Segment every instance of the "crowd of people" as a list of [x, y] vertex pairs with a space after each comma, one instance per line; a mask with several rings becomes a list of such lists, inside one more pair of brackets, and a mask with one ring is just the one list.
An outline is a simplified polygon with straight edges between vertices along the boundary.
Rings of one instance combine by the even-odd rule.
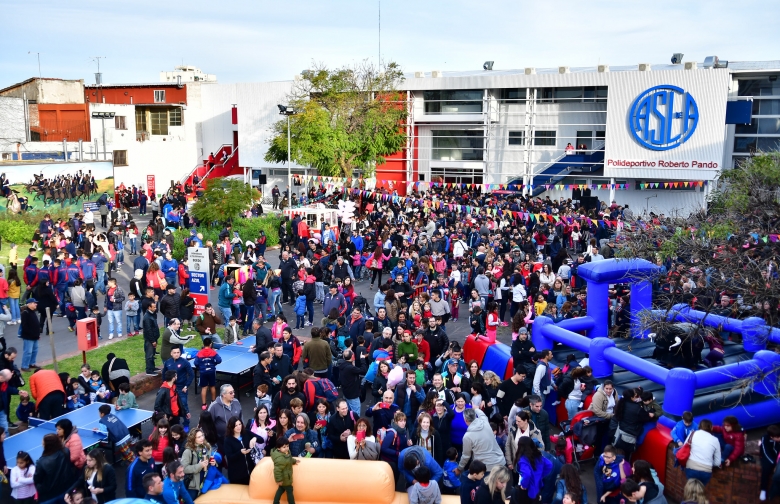
[[[10, 315], [6, 324], [21, 322], [19, 332], [24, 340], [22, 371], [37, 369], [35, 346], [46, 321], [41, 306], [77, 321], [88, 312], [109, 321], [108, 338], [123, 337], [122, 320], [126, 321], [127, 335], [143, 332], [147, 374], [162, 374], [163, 384], [155, 398], [154, 429], [150, 437], [132, 444], [122, 430], [114, 433], [128, 462], [126, 495], [172, 504], [175, 494], [186, 502], [224, 482], [247, 485], [252, 468], [264, 457], [272, 457], [280, 492], [293, 501], [292, 465], [301, 457], [371, 460], [390, 464], [397, 481], [405, 483], [412, 504], [437, 502], [439, 493], [459, 494], [463, 503], [493, 504], [508, 498], [514, 503], [665, 502], [663, 487], [649, 462], [633, 457], [645, 425], [663, 414], [651, 393], [637, 388], [617, 392], [610, 380], [596, 380], [586, 360], [571, 357], [556, 367], [552, 349], [534, 347], [529, 331], [538, 316], [558, 321], [585, 315], [588, 286], [577, 270], [582, 264], [614, 257], [626, 230], [622, 222], [637, 223], [629, 205], [605, 204], [588, 211], [571, 201], [440, 188], [413, 196], [419, 205], [389, 198], [358, 214], [353, 225], [334, 226], [284, 218], [279, 229], [281, 252], [276, 269], [266, 258], [267, 237], [241, 237], [227, 224], [216, 243], [205, 241], [186, 212], [186, 187], [152, 203], [152, 220], [140, 231], [127, 208], [105, 208], [111, 227], [98, 233], [92, 216], [78, 214], [68, 222], [42, 222], [23, 267], [26, 292], [18, 295], [26, 306], [19, 320]], [[720, 427], [703, 420], [696, 426], [687, 413], [676, 427], [678, 449], [688, 445], [686, 500], [700, 504], [713, 469], [736, 462], [744, 452], [744, 434], [735, 418], [729, 416]], [[592, 413], [599, 430], [593, 441], [595, 495], [587, 496], [582, 475], [573, 464], [569, 437], [560, 434], [544, 407], [554, 390], [572, 421], [585, 410]], [[216, 386], [217, 349], [251, 334], [259, 364], [253, 370], [255, 409], [244, 412], [232, 385]], [[172, 226], [192, 229], [185, 245], [207, 247], [217, 301], [196, 317], [188, 285], [188, 259], [174, 260]], [[467, 318], [469, 333], [492, 344], [499, 334], [510, 344], [515, 367], [509, 380], [464, 359], [462, 345], [448, 336], [448, 326]], [[37, 412], [57, 417], [57, 399], [65, 409], [95, 401], [134, 404], [121, 384], [101, 387], [90, 375], [61, 381], [54, 400], [37, 399]], [[657, 293], [686, 294], [685, 285], [700, 287], [685, 263], [660, 262], [668, 272], [655, 286]], [[769, 492], [780, 446], [780, 433], [772, 426], [762, 444], [762, 499]], [[628, 327], [628, 289], [617, 285], [610, 293], [610, 323], [616, 335]], [[134, 276], [126, 293], [111, 274], [123, 264], [125, 251], [131, 256]], [[182, 346], [193, 338], [181, 332], [189, 324], [200, 336], [202, 347], [192, 362], [182, 356]], [[188, 399], [197, 369], [202, 411], [190, 413]], [[141, 192], [130, 188], [119, 198], [142, 211]], [[101, 492], [91, 492], [86, 475], [80, 497], [100, 501]], [[20, 459], [21, 472], [39, 466]], [[664, 225], [663, 215], [646, 225]], [[48, 454], [63, 452], [55, 442]], [[18, 263], [11, 262], [8, 284]], [[737, 302], [725, 293], [726, 306]], [[315, 190], [306, 199], [323, 197]], [[37, 265], [39, 247], [45, 258]], [[159, 313], [165, 330], [160, 337]], [[528, 214], [552, 217], [526, 219]], [[710, 365], [723, 363], [713, 355]]]

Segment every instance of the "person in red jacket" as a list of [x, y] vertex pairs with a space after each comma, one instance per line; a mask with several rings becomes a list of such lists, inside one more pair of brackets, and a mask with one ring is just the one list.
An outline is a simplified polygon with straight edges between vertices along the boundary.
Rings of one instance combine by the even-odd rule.
[[726, 416], [723, 420], [722, 426], [713, 426], [712, 434], [720, 440], [722, 463], [728, 466], [744, 455], [746, 435], [735, 416]]
[[181, 261], [178, 267], [178, 284], [182, 289], [188, 285], [188, 280], [190, 276], [189, 272], [188, 263], [188, 258], [185, 256]]

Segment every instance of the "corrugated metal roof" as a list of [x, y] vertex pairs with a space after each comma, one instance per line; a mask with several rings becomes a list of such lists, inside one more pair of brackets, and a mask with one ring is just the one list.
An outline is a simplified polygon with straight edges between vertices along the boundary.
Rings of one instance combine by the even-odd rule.
[[[780, 60], [770, 60], [768, 61], [729, 61], [728, 69], [735, 72], [752, 71], [770, 71], [775, 70], [780, 71]], [[496, 70], [488, 71], [482, 70], [450, 71], [442, 71], [442, 78], [450, 78], [484, 76], [504, 76], [525, 75], [523, 67], [519, 69]], [[651, 64], [652, 71], [676, 70], [684, 70], [684, 65], [664, 64]], [[638, 71], [638, 65], [625, 65], [621, 66], [609, 66], [609, 72]], [[569, 67], [569, 73], [597, 73], [597, 66], [590, 67]], [[559, 75], [559, 67], [550, 68], [535, 68], [536, 75], [552, 74]], [[404, 74], [406, 79], [415, 79], [414, 72]], [[425, 78], [431, 78], [431, 71], [425, 71]], [[703, 63], [698, 63], [698, 68], [703, 69]]]
[[[93, 89], [102, 88], [121, 88], [154, 87], [158, 88], [169, 87], [178, 87], [177, 83], [121, 83], [117, 84], [101, 84], [103, 85], [91, 84], [85, 85], [85, 88]], [[185, 87], [187, 83], [182, 81], [181, 87]]]

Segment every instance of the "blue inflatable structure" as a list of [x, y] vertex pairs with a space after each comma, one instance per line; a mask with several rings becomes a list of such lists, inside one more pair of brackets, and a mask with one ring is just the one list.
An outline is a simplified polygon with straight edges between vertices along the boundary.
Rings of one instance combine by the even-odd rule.
[[[780, 330], [766, 326], [761, 318], [739, 320], [713, 315], [690, 309], [687, 305], [679, 305], [668, 311], [652, 311], [652, 278], [657, 272], [656, 265], [641, 259], [610, 259], [580, 266], [577, 274], [587, 282], [587, 315], [557, 323], [546, 317], [537, 317], [531, 335], [537, 349], [553, 348], [559, 343], [588, 354], [595, 378], [613, 379], [618, 389], [638, 386], [653, 391], [665, 414], [658, 422], [671, 429], [685, 411], [692, 411], [697, 419], [708, 418], [718, 425], [726, 415], [735, 415], [746, 429], [760, 427], [776, 422], [780, 415], [780, 403], [777, 399], [778, 377], [776, 371], [780, 366], [780, 355], [765, 349], [768, 342], [780, 343]], [[699, 323], [713, 327], [722, 326], [726, 331], [742, 333], [743, 345], [729, 345], [725, 366], [695, 371], [684, 368], [665, 368], [651, 359], [653, 344], [647, 340], [637, 316], [642, 311], [671, 321]], [[630, 306], [632, 315], [631, 340], [627, 341], [607, 339], [609, 327], [608, 285], [616, 283], [631, 284]], [[586, 332], [586, 337], [577, 332]]]

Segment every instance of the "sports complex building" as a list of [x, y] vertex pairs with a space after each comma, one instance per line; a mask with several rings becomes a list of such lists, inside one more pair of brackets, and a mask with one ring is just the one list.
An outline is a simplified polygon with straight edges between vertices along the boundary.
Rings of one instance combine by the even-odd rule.
[[[516, 190], [540, 196], [586, 198], [585, 203], [616, 200], [640, 212], [689, 213], [702, 207], [721, 170], [728, 169], [755, 152], [777, 149], [780, 138], [780, 61], [726, 62], [711, 57], [702, 62], [683, 62], [680, 54], [676, 64], [615, 66], [499, 69], [452, 72], [410, 72], [399, 86], [409, 109], [406, 147], [376, 167], [376, 185], [405, 194], [414, 183], [482, 184], [481, 190]], [[269, 192], [274, 185], [286, 189], [289, 167], [264, 161], [272, 124], [280, 119], [277, 104], [285, 104], [294, 81], [224, 84], [213, 78], [154, 83], [85, 85], [77, 80], [68, 107], [80, 107], [87, 123], [78, 134], [51, 136], [49, 143], [33, 123], [39, 116], [28, 99], [17, 107], [4, 106], [4, 110], [19, 110], [12, 122], [21, 141], [0, 144], [3, 162], [13, 162], [34, 151], [68, 150], [83, 139], [84, 151], [64, 156], [81, 159], [114, 159], [115, 182], [145, 186], [150, 176], [156, 177], [156, 190], [187, 178], [194, 172], [210, 176], [242, 176]], [[58, 107], [39, 81], [36, 106], [41, 112]], [[309, 183], [319, 183], [316, 170], [292, 164], [291, 172]], [[20, 84], [0, 90], [0, 98], [22, 100]], [[222, 164], [209, 172], [203, 163], [212, 151]], [[0, 116], [0, 131], [9, 119]], [[36, 78], [21, 84], [33, 86]], [[113, 113], [109, 122], [101, 117]]]

